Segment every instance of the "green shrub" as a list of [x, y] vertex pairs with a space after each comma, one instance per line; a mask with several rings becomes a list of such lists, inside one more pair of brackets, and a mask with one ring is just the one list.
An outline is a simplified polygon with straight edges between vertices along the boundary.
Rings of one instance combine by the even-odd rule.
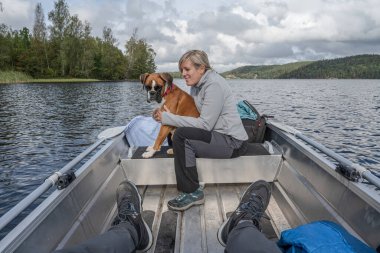
[[32, 80], [33, 78], [30, 76], [24, 73], [16, 71], [0, 71], [0, 83], [11, 83], [24, 82], [28, 82]]

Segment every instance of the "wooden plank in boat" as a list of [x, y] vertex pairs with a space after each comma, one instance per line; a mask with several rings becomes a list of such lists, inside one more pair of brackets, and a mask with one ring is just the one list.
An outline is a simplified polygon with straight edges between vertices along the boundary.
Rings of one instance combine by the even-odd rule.
[[164, 194], [160, 200], [161, 212], [159, 219], [157, 222], [158, 227], [157, 232], [153, 246], [150, 252], [161, 253], [169, 252], [173, 252], [175, 247], [176, 239], [176, 235], [178, 215], [177, 213], [172, 211], [168, 210], [167, 206], [167, 202], [175, 197], [178, 193], [175, 186], [167, 186], [163, 189], [165, 189]]
[[[155, 228], [157, 221], [158, 217], [161, 213], [159, 209], [161, 196], [163, 193], [163, 188], [160, 186], [153, 186], [151, 187], [139, 187], [140, 191], [141, 194], [142, 192], [143, 204], [143, 215], [144, 219], [151, 229], [154, 236], [156, 232], [157, 232]], [[140, 190], [142, 189], [143, 191]]]
[[177, 219], [178, 215], [176, 212], [171, 211], [167, 211], [162, 213], [158, 235], [157, 234], [153, 250], [150, 252], [160, 253], [173, 252], [175, 248], [176, 240]]
[[202, 234], [204, 234], [204, 230], [202, 228], [201, 213], [201, 209], [204, 206], [195, 206], [187, 210], [182, 213], [182, 224], [180, 233], [180, 252], [193, 253], [197, 253], [204, 252], [204, 249], [202, 247]]
[[235, 184], [231, 185], [219, 185], [218, 189], [219, 193], [221, 206], [221, 211], [223, 216], [223, 220], [224, 222], [227, 218], [227, 214], [228, 215], [234, 211], [237, 207], [240, 201], [239, 198], [239, 187]]
[[219, 199], [216, 185], [207, 185], [204, 190], [206, 200], [204, 205], [205, 237], [205, 247], [207, 248], [207, 252], [223, 252], [223, 248], [224, 249], [217, 239], [217, 232], [223, 220], [221, 212], [219, 203]]
[[[144, 210], [143, 215], [144, 219], [152, 230], [153, 238], [153, 244], [149, 252], [166, 252], [171, 251], [174, 247], [175, 234], [175, 230], [177, 219], [176, 213], [168, 214], [166, 204], [167, 199], [175, 195], [175, 189], [171, 186], [168, 190], [166, 186], [146, 186], [144, 187], [139, 187], [140, 192], [143, 192], [143, 208]], [[165, 246], [168, 245], [171, 249]], [[168, 240], [172, 242], [167, 243]]]
[[279, 237], [280, 237], [281, 232], [287, 229], [289, 229], [291, 228], [289, 224], [281, 210], [274, 198], [272, 197], [270, 200], [267, 210], [267, 212], [271, 219], [272, 226], [278, 238]]

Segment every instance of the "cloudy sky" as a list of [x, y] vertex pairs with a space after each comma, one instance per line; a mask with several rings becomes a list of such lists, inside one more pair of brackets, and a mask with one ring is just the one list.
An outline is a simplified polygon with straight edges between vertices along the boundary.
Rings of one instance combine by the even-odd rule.
[[[177, 71], [177, 61], [184, 52], [190, 49], [202, 49], [209, 54], [210, 62], [217, 71], [223, 71], [246, 65], [279, 64], [298, 61], [336, 58], [351, 55], [380, 53], [380, 0], [210, 0], [91, 0], [66, 0], [71, 14], [77, 14], [82, 21], [86, 20], [90, 22], [93, 35], [101, 37], [103, 26], [111, 27], [120, 47], [124, 52], [124, 44], [130, 37], [134, 28], [138, 28], [138, 36], [146, 39], [156, 52], [156, 63], [159, 71]], [[41, 1], [46, 19], [48, 12], [54, 8], [53, 0], [0, 0], [3, 10], [0, 14], [0, 23], [5, 23], [13, 29], [19, 29], [25, 26], [32, 29], [36, 4]]]

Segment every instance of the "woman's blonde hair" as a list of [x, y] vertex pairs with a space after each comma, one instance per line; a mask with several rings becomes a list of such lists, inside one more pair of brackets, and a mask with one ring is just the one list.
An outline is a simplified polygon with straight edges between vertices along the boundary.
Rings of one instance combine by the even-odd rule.
[[205, 67], [206, 72], [207, 70], [211, 69], [207, 54], [203, 51], [201, 50], [190, 50], [183, 54], [178, 63], [179, 70], [182, 74], [182, 71], [181, 66], [184, 61], [189, 60], [192, 62], [197, 69], [202, 66], [206, 66]]

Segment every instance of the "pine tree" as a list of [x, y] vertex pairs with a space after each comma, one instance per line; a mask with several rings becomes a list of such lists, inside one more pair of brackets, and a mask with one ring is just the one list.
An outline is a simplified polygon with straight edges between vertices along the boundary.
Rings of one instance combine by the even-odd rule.
[[64, 48], [63, 42], [66, 29], [70, 21], [70, 15], [67, 3], [63, 0], [59, 0], [54, 3], [54, 10], [50, 11], [48, 15], [49, 20], [53, 23], [49, 26], [50, 30], [50, 38], [53, 48], [54, 52], [56, 53], [55, 57], [55, 62], [56, 66], [60, 71], [61, 76], [65, 76], [66, 72], [67, 65]]
[[136, 28], [133, 34], [125, 46], [126, 50], [127, 64], [127, 78], [132, 79], [138, 79], [141, 74], [146, 73], [150, 73], [155, 72], [156, 66], [154, 60], [156, 54], [152, 47], [143, 39], [137, 39], [137, 30]]
[[[35, 10], [35, 17], [33, 29], [32, 52], [31, 51], [32, 57], [36, 57], [35, 61], [39, 62], [38, 63], [39, 75], [41, 76], [45, 75], [44, 72], [50, 68], [49, 64], [49, 60], [47, 50], [47, 31], [43, 9], [41, 3], [37, 3]], [[43, 61], [42, 55], [44, 55], [44, 59]]]
[[125, 73], [126, 59], [120, 50], [116, 47], [117, 41], [113, 36], [111, 28], [104, 27], [103, 32], [103, 40], [101, 46], [100, 63], [100, 67], [99, 65], [100, 70], [101, 78], [111, 80], [115, 80], [125, 79]]

